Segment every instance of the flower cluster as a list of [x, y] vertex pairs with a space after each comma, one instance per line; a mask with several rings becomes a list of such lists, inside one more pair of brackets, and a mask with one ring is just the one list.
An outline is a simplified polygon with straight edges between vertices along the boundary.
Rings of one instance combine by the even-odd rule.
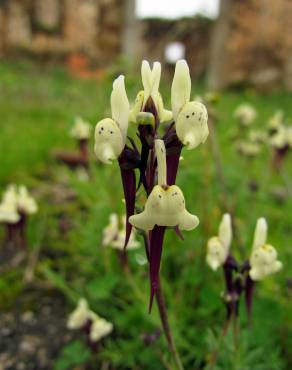
[[[171, 90], [171, 111], [164, 108], [163, 99], [159, 91], [161, 72], [161, 63], [155, 62], [152, 69], [147, 61], [142, 62], [141, 72], [143, 89], [139, 92], [131, 110], [125, 87], [125, 76], [120, 76], [114, 81], [111, 96], [111, 118], [106, 118], [97, 123], [95, 130], [95, 154], [100, 161], [108, 165], [118, 159], [123, 186], [126, 205], [126, 229], [124, 247], [129, 243], [133, 226], [141, 230], [145, 237], [146, 247], [146, 252], [150, 267], [151, 293], [150, 307], [159, 282], [159, 272], [165, 228], [174, 228], [177, 234], [181, 236], [181, 230], [192, 230], [198, 225], [199, 221], [197, 217], [191, 214], [186, 210], [184, 196], [182, 190], [175, 184], [182, 148], [193, 149], [206, 140], [209, 132], [207, 123], [208, 117], [207, 111], [204, 105], [197, 101], [190, 101], [191, 89], [191, 81], [189, 69], [185, 60], [180, 60], [176, 64]], [[137, 202], [139, 191], [142, 186], [145, 190], [147, 198], [143, 211], [135, 213], [138, 209]], [[137, 130], [138, 144], [136, 138], [127, 137], [129, 122]], [[114, 230], [116, 223], [113, 217], [112, 223], [108, 230]], [[139, 174], [139, 181], [136, 183], [136, 170]]]
[[70, 136], [78, 140], [85, 140], [89, 139], [91, 132], [91, 124], [85, 121], [79, 116], [75, 118], [75, 121], [73, 126], [70, 131]]
[[36, 213], [38, 209], [37, 204], [35, 200], [28, 192], [26, 187], [22, 185], [18, 187], [14, 185], [10, 185], [3, 194], [2, 201], [0, 204], [0, 222], [8, 224], [14, 224], [20, 221], [22, 217]]
[[208, 264], [214, 271], [223, 265], [226, 287], [225, 303], [227, 307], [227, 311], [229, 318], [232, 313], [237, 314], [240, 296], [244, 291], [246, 299], [247, 309], [250, 314], [253, 288], [255, 282], [262, 280], [266, 277], [278, 271], [282, 268], [282, 263], [277, 260], [277, 253], [275, 249], [272, 245], [266, 243], [267, 237], [267, 221], [263, 218], [259, 218], [256, 226], [250, 259], [241, 264], [230, 254], [230, 247], [232, 240], [232, 231], [231, 218], [229, 214], [225, 214], [220, 224], [218, 235], [210, 238], [207, 244], [207, 253], [206, 260]]
[[83, 298], [79, 300], [77, 307], [69, 316], [67, 323], [67, 328], [74, 330], [79, 329], [83, 329], [89, 333], [89, 338], [91, 342], [97, 342], [112, 332], [113, 328], [113, 324], [98, 316], [97, 314], [90, 310], [87, 301]]

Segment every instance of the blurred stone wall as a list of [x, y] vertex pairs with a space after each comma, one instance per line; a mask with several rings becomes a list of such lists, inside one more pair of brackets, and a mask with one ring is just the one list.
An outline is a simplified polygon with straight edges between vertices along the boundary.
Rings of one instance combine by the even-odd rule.
[[148, 19], [143, 20], [141, 26], [142, 30], [141, 34], [142, 40], [142, 46], [143, 54], [147, 56], [147, 58], [153, 61], [157, 60], [165, 62], [165, 52], [167, 45], [173, 42], [178, 42], [183, 44], [185, 48], [185, 57], [188, 61], [192, 75], [195, 76], [199, 76], [206, 72], [206, 68], [208, 57], [208, 48], [210, 37], [211, 25], [213, 22], [205, 18], [201, 18], [185, 18], [178, 20]]
[[220, 88], [234, 84], [249, 83], [265, 90], [284, 85], [292, 89], [292, 0], [244, 0], [221, 0], [221, 13], [215, 26], [211, 48], [209, 71], [209, 84], [211, 88]]
[[27, 52], [36, 55], [50, 55], [56, 57], [63, 57], [69, 53], [83, 53], [89, 57], [102, 63], [110, 60], [120, 54], [121, 37], [123, 26], [123, 0], [0, 0], [0, 54], [8, 55], [15, 52]]

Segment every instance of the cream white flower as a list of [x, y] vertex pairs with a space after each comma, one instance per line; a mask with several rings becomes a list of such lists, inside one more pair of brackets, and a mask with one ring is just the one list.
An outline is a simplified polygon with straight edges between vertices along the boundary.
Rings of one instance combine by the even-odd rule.
[[109, 245], [116, 239], [119, 232], [119, 219], [117, 214], [116, 213], [112, 213], [109, 218], [109, 223], [105, 228], [103, 231], [103, 236], [102, 245], [107, 246]]
[[4, 223], [13, 224], [18, 222], [20, 218], [20, 216], [18, 213], [15, 203], [12, 203], [7, 201], [5, 202], [1, 202], [0, 207], [0, 223]]
[[[102, 244], [105, 246], [109, 246], [115, 249], [124, 250], [125, 237], [126, 233], [126, 217], [124, 214], [121, 218], [121, 223], [122, 227], [120, 228], [119, 222], [119, 218], [117, 214], [114, 213], [110, 215], [110, 219], [109, 223], [106, 227], [103, 232], [103, 240]], [[136, 234], [134, 230], [132, 230], [131, 235], [129, 241], [127, 245], [127, 250], [136, 249], [140, 247], [140, 243], [136, 239]]]
[[[110, 244], [112, 248], [120, 250], [124, 250], [125, 239], [126, 233], [126, 217], [124, 214], [121, 221], [122, 225], [122, 229], [117, 231], [118, 232], [115, 239], [114, 238]], [[133, 250], [139, 248], [140, 248], [141, 244], [136, 240], [136, 235], [135, 230], [132, 230], [131, 233], [127, 246], [127, 250]]]
[[81, 298], [78, 303], [77, 307], [75, 309], [69, 316], [67, 323], [67, 327], [70, 329], [79, 329], [83, 328], [87, 321], [91, 319], [92, 317], [92, 311], [89, 309], [87, 301], [83, 298]]
[[224, 264], [228, 256], [231, 242], [232, 238], [232, 233], [231, 218], [229, 214], [224, 214], [221, 222], [219, 226], [218, 236], [213, 236], [215, 237], [210, 238], [207, 244], [207, 253], [206, 260], [208, 264], [213, 270], [217, 270], [217, 269]]
[[38, 209], [37, 203], [33, 197], [29, 195], [27, 188], [24, 186], [20, 186], [18, 191], [17, 204], [18, 211], [27, 215], [36, 213]]
[[92, 324], [90, 330], [90, 339], [93, 343], [98, 341], [112, 332], [113, 328], [113, 324], [100, 317], [96, 315], [93, 318]]
[[255, 120], [257, 116], [257, 113], [255, 109], [252, 105], [247, 103], [243, 103], [238, 106], [234, 112], [234, 118], [238, 120], [239, 123], [243, 126], [250, 126]]
[[287, 147], [292, 147], [292, 128], [284, 125], [279, 125], [281, 126], [278, 126], [275, 133], [270, 137], [269, 142], [271, 146], [277, 149], [281, 149]]
[[146, 202], [144, 211], [142, 213], [134, 215], [129, 218], [129, 221], [134, 227], [148, 231], [153, 229], [155, 225], [172, 227], [177, 226], [182, 230], [191, 230], [198, 226], [199, 222], [198, 218], [187, 211], [185, 207], [185, 201], [184, 196], [180, 188], [177, 185], [167, 186], [166, 181], [166, 152], [163, 140], [155, 140], [155, 146], [158, 165], [158, 185], [155, 185]]
[[257, 156], [260, 152], [261, 151], [261, 147], [258, 143], [249, 141], [239, 140], [241, 141], [237, 141], [235, 146], [238, 153], [242, 154], [247, 157], [253, 157]]
[[269, 118], [267, 123], [268, 129], [272, 130], [277, 129], [281, 126], [283, 125], [284, 121], [284, 113], [282, 110], [278, 110]]
[[112, 118], [106, 118], [97, 123], [95, 130], [95, 143], [94, 150], [97, 157], [100, 161], [106, 164], [110, 164], [114, 160], [118, 158], [122, 151], [125, 145], [128, 127], [129, 109], [129, 103], [125, 89], [124, 76], [121, 75], [114, 81], [111, 96], [111, 104]]
[[207, 122], [208, 120], [208, 115], [206, 107], [199, 101], [190, 101], [191, 85], [191, 80], [188, 66], [186, 60], [181, 60], [176, 63], [174, 76], [171, 91], [171, 97], [173, 117], [176, 123], [176, 132], [178, 137], [184, 145], [186, 145], [188, 149], [194, 149], [200, 144], [205, 142], [209, 133]]
[[264, 218], [260, 218], [257, 222], [254, 238], [253, 247], [250, 259], [250, 268], [249, 274], [252, 280], [256, 281], [264, 279], [267, 276], [278, 271], [282, 268], [282, 263], [277, 260], [277, 253], [274, 247], [266, 243], [267, 235], [267, 223]]
[[91, 126], [88, 122], [84, 121], [80, 116], [76, 117], [74, 124], [71, 130], [70, 131], [70, 136], [76, 139], [80, 140], [84, 140], [89, 139], [91, 132]]
[[35, 200], [28, 192], [27, 188], [22, 185], [18, 187], [14, 185], [9, 185], [3, 196], [3, 200], [2, 204], [7, 208], [13, 209], [17, 211], [17, 213], [22, 213], [28, 215], [33, 214], [37, 212], [38, 208], [37, 204]]
[[129, 119], [132, 122], [136, 122], [136, 118], [139, 113], [143, 111], [150, 97], [155, 107], [160, 121], [163, 122], [168, 121], [172, 119], [172, 112], [168, 110], [164, 109], [163, 99], [159, 91], [159, 87], [161, 75], [161, 64], [158, 62], [154, 62], [152, 70], [151, 69], [148, 61], [143, 60], [141, 67], [141, 74], [142, 78], [143, 90], [138, 93], [133, 107], [130, 112]]

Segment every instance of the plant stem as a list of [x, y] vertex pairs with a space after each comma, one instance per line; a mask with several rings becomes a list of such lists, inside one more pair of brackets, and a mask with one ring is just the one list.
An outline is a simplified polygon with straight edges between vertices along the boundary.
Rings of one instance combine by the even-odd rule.
[[161, 284], [160, 279], [158, 285], [156, 292], [156, 299], [162, 324], [163, 329], [167, 342], [170, 351], [174, 359], [175, 363], [176, 366], [178, 370], [184, 370], [181, 360], [176, 347], [174, 341], [171, 329], [169, 323], [165, 302], [161, 286]]

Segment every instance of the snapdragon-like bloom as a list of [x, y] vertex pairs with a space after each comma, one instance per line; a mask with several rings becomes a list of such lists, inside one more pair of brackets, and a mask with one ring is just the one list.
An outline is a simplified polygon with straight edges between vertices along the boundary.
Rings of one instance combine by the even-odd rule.
[[83, 120], [79, 115], [78, 117], [76, 117], [74, 124], [70, 131], [70, 136], [78, 140], [84, 140], [89, 139], [91, 132], [91, 125], [87, 122]]
[[282, 149], [292, 147], [292, 127], [290, 127], [283, 125], [279, 125], [275, 131], [271, 136], [269, 140], [270, 145], [274, 148], [277, 149]]
[[72, 330], [79, 329], [83, 328], [88, 321], [92, 318], [92, 313], [89, 308], [87, 301], [83, 298], [81, 298], [78, 303], [77, 307], [75, 309], [69, 316], [67, 323], [67, 327]]
[[18, 214], [22, 214], [27, 215], [33, 214], [37, 212], [38, 208], [37, 204], [35, 200], [29, 193], [26, 187], [22, 185], [18, 187], [14, 185], [9, 185], [3, 196], [3, 200], [2, 204], [11, 209], [16, 210]]
[[269, 130], [276, 130], [281, 126], [284, 124], [284, 112], [281, 110], [277, 110], [268, 120], [267, 125]]
[[20, 215], [18, 213], [15, 203], [13, 203], [6, 201], [4, 202], [3, 200], [0, 205], [0, 223], [4, 223], [11, 224], [17, 223], [20, 219]]
[[[121, 229], [119, 223], [119, 216], [113, 212], [110, 216], [109, 224], [105, 228], [103, 232], [103, 239], [102, 244], [105, 246], [109, 246], [113, 248], [113, 249], [124, 250], [126, 231], [126, 217], [124, 214], [121, 218]], [[134, 230], [131, 233], [127, 246], [128, 250], [136, 249], [140, 247], [140, 243], [136, 239], [136, 234]]]
[[243, 103], [238, 106], [234, 112], [234, 118], [238, 120], [239, 123], [243, 126], [250, 126], [255, 120], [257, 116], [257, 113], [255, 109], [252, 105], [247, 103]]
[[175, 72], [172, 84], [171, 93], [171, 98], [173, 117], [176, 124], [175, 126], [177, 135], [181, 142], [189, 149], [194, 149], [200, 144], [205, 142], [209, 133], [208, 124], [207, 126], [208, 116], [207, 109], [201, 102], [195, 101], [190, 102], [191, 82], [189, 68], [185, 60], [181, 60], [176, 63]]
[[241, 140], [240, 140], [235, 143], [236, 149], [238, 152], [238, 153], [243, 155], [247, 157], [253, 157], [257, 156], [260, 152], [261, 151], [261, 147], [258, 143], [249, 141]]
[[155, 185], [146, 202], [144, 211], [142, 213], [134, 215], [129, 218], [129, 221], [134, 227], [148, 231], [153, 229], [155, 225], [173, 227], [177, 226], [182, 230], [191, 230], [198, 226], [199, 222], [198, 218], [187, 211], [185, 207], [185, 200], [181, 189], [175, 185], [167, 186], [166, 161], [166, 152], [163, 140], [155, 140], [155, 150], [157, 158], [158, 178], [158, 185]]
[[137, 122], [137, 115], [144, 110], [150, 99], [151, 99], [154, 106], [160, 122], [168, 121], [172, 119], [172, 112], [168, 110], [164, 109], [163, 99], [159, 92], [159, 88], [161, 75], [161, 64], [158, 62], [154, 62], [152, 70], [151, 69], [148, 61], [143, 60], [141, 68], [141, 72], [143, 88], [137, 95], [132, 110], [130, 111], [129, 120], [132, 122]]
[[68, 319], [67, 324], [68, 329], [74, 330], [79, 329], [83, 329], [88, 324], [90, 325], [89, 332], [89, 337], [92, 342], [96, 342], [98, 341], [110, 333], [113, 329], [113, 324], [100, 317], [89, 308], [88, 303], [85, 298], [81, 298], [78, 303], [74, 311], [70, 314]]
[[116, 213], [112, 213], [109, 218], [109, 224], [104, 228], [103, 232], [103, 236], [102, 245], [107, 246], [111, 244], [115, 239], [117, 237], [119, 230], [119, 221], [118, 216]]
[[98, 341], [112, 332], [113, 328], [113, 324], [102, 318], [97, 315], [94, 315], [91, 326], [90, 331], [90, 339], [93, 343]]
[[210, 238], [207, 245], [207, 253], [206, 260], [211, 269], [216, 270], [225, 263], [228, 256], [231, 242], [232, 238], [232, 233], [231, 218], [229, 214], [224, 214], [221, 222], [219, 226], [218, 235]]
[[33, 214], [37, 212], [38, 208], [37, 204], [35, 200], [28, 192], [27, 188], [24, 186], [20, 186], [18, 192], [17, 203], [17, 207], [19, 211], [19, 212], [23, 213], [27, 215]]
[[125, 146], [128, 128], [129, 104], [125, 88], [124, 80], [124, 76], [121, 75], [114, 81], [111, 96], [111, 104], [112, 118], [106, 118], [97, 123], [95, 130], [95, 143], [94, 150], [97, 157], [100, 161], [106, 164], [110, 164], [114, 160], [118, 158]]
[[264, 279], [267, 276], [278, 271], [282, 268], [282, 263], [277, 260], [277, 253], [274, 247], [266, 243], [267, 237], [267, 223], [264, 218], [260, 218], [257, 222], [254, 238], [253, 247], [250, 259], [250, 269], [249, 274], [252, 280], [256, 281]]

